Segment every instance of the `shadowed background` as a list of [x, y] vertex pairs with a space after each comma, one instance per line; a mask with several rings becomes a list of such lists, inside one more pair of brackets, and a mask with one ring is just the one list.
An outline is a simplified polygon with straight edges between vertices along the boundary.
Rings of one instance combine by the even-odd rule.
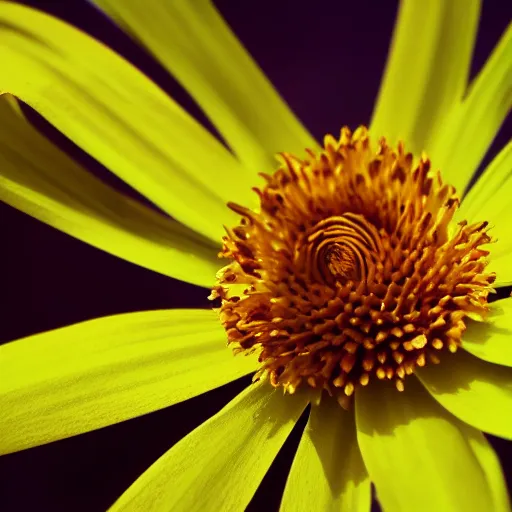
[[[236, 33], [302, 121], [319, 141], [327, 133], [338, 134], [342, 124], [354, 128], [369, 121], [383, 70], [398, 4], [393, 0], [354, 2], [336, 0], [299, 3], [292, 0], [217, 0], [216, 4]], [[123, 261], [68, 236], [0, 203], [2, 285], [1, 342], [95, 317], [131, 311], [179, 307], [209, 307], [207, 290], [170, 279]], [[7, 512], [27, 511], [86, 512], [104, 511], [141, 473], [178, 440], [218, 411], [250, 382], [249, 376], [208, 393], [161, 411], [79, 436], [0, 458], [0, 510]], [[152, 58], [84, 0], [33, 0], [24, 2], [63, 18], [106, 43], [140, 68], [209, 128], [214, 130], [187, 94]], [[305, 415], [294, 429], [249, 505], [248, 511], [277, 511], [289, 468], [305, 422]], [[472, 77], [478, 71], [511, 18], [512, 8], [499, 0], [489, 0], [484, 6], [472, 69]], [[66, 151], [97, 175], [120, 190], [145, 201], [138, 195], [34, 114], [33, 122]], [[491, 437], [507, 474], [509, 490], [512, 486], [512, 444]], [[511, 124], [509, 119], [486, 158], [486, 163], [510, 137]]]

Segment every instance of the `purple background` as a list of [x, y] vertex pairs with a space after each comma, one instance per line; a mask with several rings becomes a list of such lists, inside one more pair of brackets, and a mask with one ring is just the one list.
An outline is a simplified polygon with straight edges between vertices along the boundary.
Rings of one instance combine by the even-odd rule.
[[[353, 128], [369, 120], [383, 69], [398, 3], [393, 0], [356, 2], [334, 0], [302, 3], [282, 0], [218, 0], [217, 5], [237, 34], [300, 118], [319, 140], [328, 132], [338, 133], [341, 125], [346, 124]], [[0, 326], [0, 342], [99, 316], [124, 312], [162, 308], [208, 306], [207, 291], [150, 272], [95, 249], [0, 203], [0, 225], [2, 236], [2, 322]], [[31, 510], [88, 512], [103, 511], [152, 463], [178, 440], [219, 410], [249, 382], [251, 378], [244, 378], [204, 395], [161, 411], [76, 437], [0, 458], [0, 509], [6, 512]], [[137, 65], [209, 127], [207, 122], [187, 95], [160, 66], [86, 2], [33, 0], [28, 3], [60, 16], [107, 43]], [[289, 467], [305, 421], [303, 417], [281, 451], [247, 510], [277, 510]], [[512, 13], [500, 0], [485, 2], [472, 73], [476, 73], [503, 31]], [[139, 196], [37, 117], [34, 121], [65, 149], [99, 176], [130, 195]], [[512, 453], [511, 444], [491, 438], [510, 477]], [[487, 159], [508, 140], [511, 131], [509, 122], [502, 130]]]

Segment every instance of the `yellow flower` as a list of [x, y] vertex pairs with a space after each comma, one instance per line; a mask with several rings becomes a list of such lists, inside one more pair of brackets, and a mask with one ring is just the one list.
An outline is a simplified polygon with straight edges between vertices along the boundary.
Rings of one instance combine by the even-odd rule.
[[[221, 299], [220, 316], [209, 310], [148, 311], [101, 318], [8, 343], [0, 347], [0, 451], [8, 453], [86, 432], [178, 403], [257, 370], [260, 379], [156, 461], [113, 506], [113, 510], [244, 510], [303, 410], [311, 403], [310, 415], [284, 490], [282, 510], [369, 510], [371, 480], [384, 510], [509, 510], [508, 496], [497, 459], [481, 431], [512, 439], [512, 298], [487, 303], [490, 290], [512, 283], [509, 231], [512, 143], [503, 148], [462, 201], [429, 170], [425, 150], [445, 182], [463, 192], [510, 108], [512, 77], [512, 31], [508, 29], [473, 84], [467, 88], [468, 69], [479, 16], [479, 2], [462, 0], [447, 2], [402, 1], [391, 54], [370, 129], [326, 139], [325, 154], [280, 99], [208, 0], [100, 0], [96, 2], [155, 55], [192, 95], [227, 142], [230, 152], [148, 79], [115, 53], [63, 22], [20, 5], [0, 2], [0, 53], [2, 71], [0, 105], [0, 199], [77, 238], [148, 269], [209, 288]], [[112, 190], [59, 151], [24, 119], [15, 96], [30, 104], [68, 137], [173, 218], [166, 217]], [[221, 271], [217, 254], [226, 225], [223, 253], [233, 261]], [[307, 208], [313, 213], [315, 225], [299, 224]], [[280, 170], [273, 175], [276, 152], [285, 152]], [[233, 357], [225, 338], [238, 350], [256, 354]], [[411, 212], [400, 229], [395, 213]], [[303, 242], [292, 255], [287, 249], [298, 240]], [[350, 212], [334, 210], [353, 201]], [[373, 280], [385, 290], [370, 291]], [[257, 173], [268, 173], [264, 186]], [[490, 235], [497, 242], [482, 247]]]

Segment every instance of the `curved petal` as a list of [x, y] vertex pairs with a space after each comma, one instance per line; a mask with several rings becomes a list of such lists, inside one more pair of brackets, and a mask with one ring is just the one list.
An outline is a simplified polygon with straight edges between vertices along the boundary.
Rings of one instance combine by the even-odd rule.
[[469, 223], [484, 220], [488, 221], [492, 227], [490, 232], [494, 242], [489, 248], [490, 252], [490, 263], [487, 270], [496, 273], [496, 279], [495, 286], [504, 286], [512, 284], [512, 267], [509, 260], [512, 253], [512, 238], [510, 231], [509, 213], [512, 206], [512, 141], [510, 141], [491, 162], [465, 197], [454, 219], [454, 224], [466, 219]]
[[496, 457], [481, 432], [464, 424], [449, 414], [433, 400], [415, 379], [410, 378], [403, 393], [397, 392], [394, 386], [383, 383], [356, 390], [356, 412], [357, 436], [363, 459], [377, 491], [377, 496], [384, 510], [396, 512], [422, 511], [489, 510], [504, 512], [509, 510], [506, 486]]
[[139, 41], [143, 43], [181, 83], [195, 99], [243, 163], [254, 171], [262, 172], [275, 167], [274, 153], [285, 151], [302, 155], [306, 147], [314, 148], [316, 143], [290, 110], [219, 14], [210, 0], [176, 0], [169, 2], [158, 0], [93, 0]]
[[466, 430], [467, 434], [466, 438], [475, 456], [483, 471], [488, 484], [489, 490], [492, 497], [494, 506], [493, 510], [506, 512], [510, 512], [511, 508], [510, 498], [500, 461], [493, 448], [487, 440], [485, 436], [464, 424], [462, 424], [462, 431]]
[[456, 211], [456, 219], [461, 220], [467, 219], [469, 223], [492, 217], [496, 220], [502, 218], [499, 215], [504, 209], [510, 206], [512, 191], [512, 139], [493, 159], [463, 199], [459, 209]]
[[209, 310], [160, 310], [124, 314], [96, 319], [25, 338], [0, 346], [0, 453], [7, 453], [65, 438], [116, 423], [154, 411], [188, 399], [231, 381], [255, 370], [257, 363], [253, 358], [234, 357], [225, 342], [225, 334], [214, 313]]
[[215, 249], [193, 232], [170, 219], [117, 192], [85, 171], [35, 130], [25, 119], [16, 101], [11, 95], [0, 95], [0, 200], [68, 234], [119, 257], [157, 272], [195, 284], [210, 287], [220, 264], [217, 258]]
[[488, 318], [485, 322], [468, 321], [467, 329], [463, 336], [462, 345], [464, 349], [479, 358], [489, 362], [512, 367], [512, 298], [510, 297], [489, 304], [490, 314]]
[[280, 510], [284, 512], [309, 512], [315, 510], [326, 512], [369, 512], [371, 503], [371, 490], [369, 477], [361, 457], [355, 433], [354, 413], [343, 410], [336, 401], [328, 397], [318, 406], [312, 404], [309, 421], [303, 434], [288, 477]]
[[371, 131], [378, 137], [384, 135], [394, 143], [403, 139], [408, 150], [417, 154], [430, 147], [430, 141], [445, 113], [453, 104], [462, 98], [466, 85], [473, 46], [475, 41], [481, 1], [452, 0], [447, 2], [421, 2], [414, 0], [402, 0], [385, 73], [371, 123]]
[[464, 191], [510, 110], [512, 103], [512, 24], [510, 24], [481, 71], [472, 83], [464, 100], [453, 108], [442, 125], [438, 126], [435, 139], [427, 150], [436, 168], [442, 169], [444, 178], [458, 189], [460, 193]]
[[462, 350], [452, 357], [447, 357], [438, 365], [430, 365], [416, 370], [418, 377], [430, 393], [440, 404], [457, 417], [468, 424], [485, 432], [507, 439], [512, 439], [512, 368], [492, 364], [477, 358]]
[[150, 200], [179, 221], [217, 242], [223, 235], [222, 224], [230, 224], [238, 217], [224, 206], [235, 197], [244, 204], [254, 200], [250, 187], [254, 185], [252, 173], [244, 169], [222, 145], [144, 75], [108, 48], [68, 24], [33, 9], [8, 2], [0, 2], [0, 58], [2, 65], [0, 91], [12, 93], [33, 107], [69, 138]]
[[490, 232], [495, 243], [490, 246], [490, 263], [487, 270], [496, 273], [496, 286], [504, 286], [512, 283], [512, 267], [510, 263], [510, 257], [512, 253], [512, 238], [508, 221], [512, 205], [512, 141], [510, 141], [493, 160], [464, 199], [456, 216], [455, 222], [466, 219], [470, 222], [485, 220], [492, 226]]
[[110, 510], [115, 511], [125, 510], [154, 512], [158, 511], [225, 510], [243, 512], [271, 464], [307, 404], [308, 396], [305, 392], [285, 396], [273, 388], [266, 382], [251, 385], [218, 413], [181, 440], [151, 466], [119, 499]]

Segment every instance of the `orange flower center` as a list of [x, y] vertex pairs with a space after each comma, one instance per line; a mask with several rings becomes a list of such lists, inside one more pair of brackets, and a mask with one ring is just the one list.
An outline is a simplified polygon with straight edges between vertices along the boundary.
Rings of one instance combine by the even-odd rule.
[[460, 202], [453, 187], [443, 184], [439, 172], [431, 172], [429, 161], [424, 155], [416, 162], [400, 143], [395, 151], [380, 139], [376, 152], [372, 150], [367, 131], [363, 126], [353, 133], [343, 127], [339, 141], [328, 135], [319, 154], [310, 151], [304, 160], [285, 153], [280, 155], [281, 166], [272, 176], [262, 174], [267, 183], [262, 189], [256, 189], [261, 205], [256, 211], [231, 203], [229, 207], [242, 216], [240, 225], [227, 230], [220, 256], [232, 261], [218, 273], [211, 299], [221, 298], [219, 314], [234, 352], [258, 352], [260, 365], [256, 378], [269, 378], [271, 384], [292, 393], [301, 385], [324, 389], [344, 407], [348, 407], [356, 386], [366, 386], [371, 379], [393, 379], [399, 392], [403, 390], [406, 376], [412, 374], [416, 366], [439, 362], [444, 356], [455, 352], [460, 344], [466, 317], [482, 320], [488, 309], [487, 298], [495, 278], [494, 274], [485, 273], [488, 252], [479, 246], [490, 242], [486, 222], [471, 224], [450, 222]]

